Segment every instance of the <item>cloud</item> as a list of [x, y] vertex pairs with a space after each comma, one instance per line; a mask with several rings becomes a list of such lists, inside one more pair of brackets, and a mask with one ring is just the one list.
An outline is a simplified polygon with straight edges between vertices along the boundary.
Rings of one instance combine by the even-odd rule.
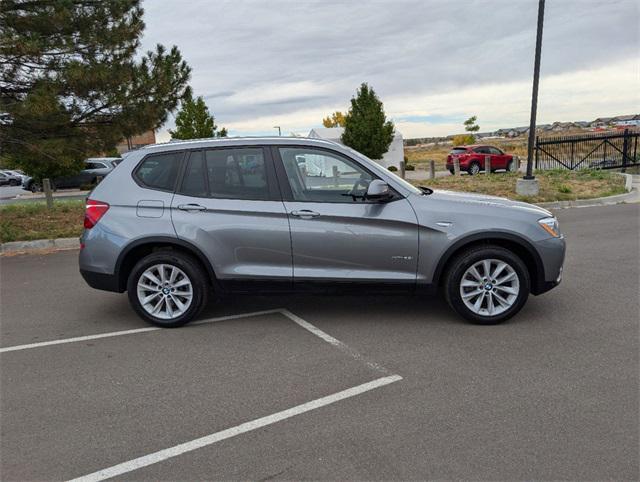
[[[315, 1], [302, 2], [274, 0], [263, 2], [146, 2], [144, 48], [156, 43], [177, 44], [193, 69], [192, 84], [196, 95], [203, 95], [220, 125], [231, 127], [231, 133], [271, 131], [272, 125], [282, 125], [284, 130], [303, 131], [320, 124], [322, 117], [334, 110], [346, 110], [357, 87], [365, 81], [372, 85], [385, 104], [386, 112], [410, 131], [426, 135], [457, 126], [462, 118], [472, 114], [485, 115], [485, 125], [526, 124], [530, 94], [537, 4], [534, 0], [398, 1], [347, 2]], [[542, 58], [542, 87], [557, 100], [546, 104], [541, 90], [540, 116], [559, 116], [567, 120], [633, 111], [634, 94], [625, 82], [638, 85], [639, 5], [636, 0], [601, 1], [597, 0], [547, 1]], [[563, 79], [558, 85], [550, 79]]]

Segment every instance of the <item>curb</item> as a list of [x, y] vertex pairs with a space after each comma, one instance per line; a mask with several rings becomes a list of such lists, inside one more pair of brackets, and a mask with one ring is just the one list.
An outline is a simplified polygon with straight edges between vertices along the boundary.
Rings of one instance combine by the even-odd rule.
[[79, 249], [79, 239], [75, 237], [73, 238], [67, 238], [49, 239], [29, 241], [17, 241], [4, 243], [0, 245], [0, 255], [27, 253], [40, 251], [53, 250], [57, 251], [64, 250]]
[[534, 203], [538, 206], [546, 208], [551, 208], [562, 209], [576, 207], [590, 207], [612, 205], [625, 203], [636, 198], [640, 201], [640, 196], [638, 190], [633, 188], [633, 176], [625, 173], [615, 173], [625, 178], [625, 190], [628, 192], [623, 194], [597, 198], [589, 199]]

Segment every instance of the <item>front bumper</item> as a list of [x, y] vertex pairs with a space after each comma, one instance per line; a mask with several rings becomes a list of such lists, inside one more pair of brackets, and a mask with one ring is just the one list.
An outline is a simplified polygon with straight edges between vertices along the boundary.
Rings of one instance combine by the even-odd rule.
[[532, 294], [538, 295], [546, 292], [559, 285], [562, 280], [564, 263], [566, 251], [566, 242], [563, 235], [558, 238], [551, 238], [539, 241], [535, 245], [541, 260], [544, 272], [544, 276], [539, 276], [537, 286], [532, 287]]

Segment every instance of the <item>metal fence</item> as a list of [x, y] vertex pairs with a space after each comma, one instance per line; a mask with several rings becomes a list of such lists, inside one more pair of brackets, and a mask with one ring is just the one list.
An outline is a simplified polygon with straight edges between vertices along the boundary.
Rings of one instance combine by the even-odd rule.
[[640, 136], [640, 131], [627, 129], [623, 132], [613, 133], [598, 133], [586, 135], [548, 137], [536, 139], [535, 165], [537, 169], [567, 169], [571, 170], [580, 169], [603, 169], [624, 168], [640, 164], [640, 153], [638, 149], [638, 140]]

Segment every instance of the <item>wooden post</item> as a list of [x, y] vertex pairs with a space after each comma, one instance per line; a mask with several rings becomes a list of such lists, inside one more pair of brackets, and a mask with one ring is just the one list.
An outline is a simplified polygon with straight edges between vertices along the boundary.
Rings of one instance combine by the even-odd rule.
[[491, 157], [490, 155], [486, 155], [485, 158], [485, 174], [489, 175], [490, 173], [491, 175]]
[[431, 179], [435, 179], [435, 162], [434, 160], [430, 160], [429, 163], [429, 174], [428, 178]]
[[514, 162], [515, 172], [519, 172], [521, 164], [521, 161], [519, 156], [514, 156]]
[[404, 161], [400, 161], [400, 168], [399, 173], [400, 171], [400, 177], [403, 179], [405, 179], [405, 165]]
[[456, 175], [456, 176], [460, 175], [460, 162], [458, 158], [454, 158], [454, 175]]
[[50, 179], [46, 178], [44, 179], [43, 180], [43, 190], [45, 194], [47, 208], [49, 209], [53, 209], [53, 199]]

